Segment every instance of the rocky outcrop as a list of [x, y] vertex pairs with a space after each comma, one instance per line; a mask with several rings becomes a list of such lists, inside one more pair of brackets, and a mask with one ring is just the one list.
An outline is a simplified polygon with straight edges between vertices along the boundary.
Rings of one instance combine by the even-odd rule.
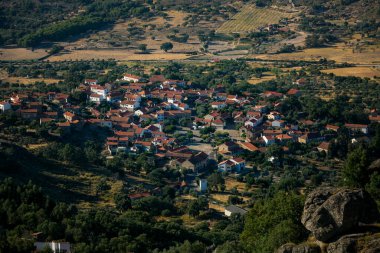
[[[364, 253], [379, 253], [380, 251], [380, 235], [377, 235], [377, 238], [370, 238], [366, 237], [365, 240], [365, 245], [363, 245], [361, 251], [359, 252]], [[359, 241], [359, 247], [360, 245], [360, 239]]]
[[294, 247], [295, 245], [296, 247], [296, 245], [292, 243], [288, 243], [283, 245], [277, 250], [277, 253], [292, 253], [292, 251]]
[[318, 245], [310, 244], [304, 243], [306, 244], [301, 244], [297, 245], [292, 249], [292, 253], [320, 253], [321, 251]]
[[354, 234], [352, 235], [347, 235], [342, 237], [338, 240], [329, 244], [327, 248], [327, 253], [356, 253], [357, 251], [357, 242], [359, 238], [364, 236], [364, 234]]
[[361, 189], [353, 189], [325, 187], [316, 189], [307, 196], [301, 221], [304, 226], [312, 233], [316, 240], [310, 240], [314, 243], [304, 243], [297, 245], [290, 243], [282, 245], [277, 251], [279, 253], [317, 253], [321, 252], [334, 253], [380, 253], [380, 228], [377, 224], [365, 225], [380, 221], [380, 215], [376, 203], [367, 192]]
[[296, 245], [292, 243], [288, 243], [281, 246], [277, 251], [277, 253], [320, 253], [321, 251], [320, 247], [319, 246], [315, 244], [311, 244], [307, 243]]
[[329, 241], [349, 231], [355, 227], [360, 223], [374, 223], [379, 217], [379, 215], [376, 204], [368, 193], [361, 189], [329, 188], [320, 188], [315, 190], [309, 194], [305, 202], [304, 209], [301, 221], [304, 226], [314, 235], [316, 239], [325, 242]]

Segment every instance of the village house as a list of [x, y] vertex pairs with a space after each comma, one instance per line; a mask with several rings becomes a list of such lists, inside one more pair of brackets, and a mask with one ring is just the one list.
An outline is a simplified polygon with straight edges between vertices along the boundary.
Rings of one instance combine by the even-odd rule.
[[237, 214], [243, 216], [247, 213], [247, 211], [239, 207], [234, 205], [229, 205], [231, 206], [226, 206], [224, 212], [224, 213], [227, 217], [231, 217], [233, 214]]
[[35, 242], [34, 244], [35, 250], [32, 252], [46, 252], [47, 250], [47, 249], [54, 253], [60, 253], [62, 252], [67, 253], [71, 253], [71, 246], [69, 242], [58, 242], [52, 241], [54, 242]]
[[330, 146], [329, 142], [321, 142], [319, 146], [317, 148], [318, 151], [321, 152], [326, 152], [324, 153], [328, 154], [329, 148], [329, 144]]
[[143, 79], [141, 77], [136, 75], [130, 74], [126, 74], [128, 73], [124, 74], [122, 80], [135, 83], [139, 82]]
[[104, 98], [105, 98], [109, 91], [109, 89], [103, 86], [97, 85], [91, 85], [90, 87], [90, 91], [93, 93], [100, 95]]
[[2, 101], [1, 103], [0, 101], [0, 111], [3, 112], [4, 112], [11, 109], [11, 105], [10, 103], [6, 101]]
[[253, 144], [249, 142], [238, 142], [238, 143], [242, 148], [251, 152], [259, 151], [259, 148], [257, 147]]
[[339, 127], [334, 125], [327, 124], [325, 128], [327, 129], [325, 130], [328, 130], [336, 132], [339, 130]]
[[87, 85], [97, 85], [98, 84], [98, 80], [94, 79], [85, 79], [84, 83]]
[[275, 121], [271, 121], [270, 123], [272, 127], [277, 128], [283, 128], [285, 125], [285, 121], [283, 120], [273, 120]]
[[270, 145], [275, 144], [276, 140], [275, 136], [271, 135], [263, 135], [262, 138], [267, 146]]
[[140, 107], [140, 103], [137, 101], [130, 101], [124, 100], [120, 102], [120, 107], [121, 109], [133, 112], [135, 110]]
[[362, 124], [350, 124], [346, 123], [345, 126], [345, 127], [349, 129], [352, 133], [361, 132], [365, 134], [368, 134], [368, 125]]
[[236, 143], [231, 141], [228, 141], [218, 146], [218, 151], [220, 154], [227, 155], [234, 155], [238, 154], [242, 152], [242, 148]]
[[369, 118], [369, 120], [373, 123], [380, 123], [380, 115], [370, 115]]
[[301, 95], [302, 94], [301, 91], [300, 91], [296, 89], [292, 89], [294, 88], [290, 89], [287, 93], [286, 92], [287, 96], [297, 96], [297, 97]]
[[225, 121], [224, 121], [220, 118], [216, 118], [215, 120], [211, 121], [211, 125], [213, 128], [214, 126], [216, 130], [222, 130], [224, 129], [226, 125]]
[[73, 113], [68, 111], [64, 113], [63, 112], [63, 116], [67, 121], [71, 122], [77, 119], [76, 115]]
[[92, 93], [89, 98], [91, 102], [98, 104], [105, 100], [105, 97], [102, 95], [94, 93]]
[[320, 141], [324, 140], [324, 137], [321, 136], [319, 132], [309, 132], [299, 137], [298, 138], [298, 142], [304, 144], [310, 143], [311, 142]]
[[239, 172], [245, 168], [245, 160], [241, 158], [230, 158], [232, 159], [225, 160], [219, 163], [218, 166], [218, 171], [221, 172], [230, 172], [232, 171]]
[[204, 152], [200, 152], [190, 157], [192, 158], [188, 159], [181, 163], [181, 167], [187, 169], [189, 169], [195, 172], [198, 172], [206, 168], [208, 164], [209, 160], [209, 156], [205, 153]]
[[216, 109], [218, 110], [222, 109], [226, 107], [226, 103], [225, 102], [221, 102], [215, 101], [217, 102], [212, 102], [211, 105], [212, 109]]

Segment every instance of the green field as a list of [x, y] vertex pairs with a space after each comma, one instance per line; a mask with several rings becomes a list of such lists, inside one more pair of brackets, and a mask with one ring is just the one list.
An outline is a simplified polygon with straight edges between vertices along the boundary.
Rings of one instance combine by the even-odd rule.
[[219, 33], [239, 33], [250, 32], [255, 30], [259, 28], [270, 24], [274, 24], [278, 23], [281, 19], [285, 18], [289, 18], [293, 17], [296, 13], [290, 13], [283, 11], [273, 9], [269, 8], [258, 8], [252, 5], [247, 5], [238, 13], [231, 18], [231, 20], [225, 22], [217, 31]]

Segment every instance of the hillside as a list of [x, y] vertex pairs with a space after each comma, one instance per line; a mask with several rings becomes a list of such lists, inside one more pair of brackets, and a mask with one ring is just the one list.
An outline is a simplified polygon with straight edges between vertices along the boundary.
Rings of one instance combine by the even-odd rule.
[[82, 7], [90, 1], [82, 0], [58, 1], [42, 1], [38, 0], [34, 1], [30, 0], [24, 1], [11, 0], [9, 1], [0, 1], [0, 45], [16, 44], [22, 37], [32, 32], [55, 22], [61, 22], [62, 20], [71, 18], [77, 15]]

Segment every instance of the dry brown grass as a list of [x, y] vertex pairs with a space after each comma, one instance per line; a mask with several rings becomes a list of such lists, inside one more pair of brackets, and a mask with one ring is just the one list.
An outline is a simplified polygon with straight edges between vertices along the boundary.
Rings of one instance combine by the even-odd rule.
[[48, 146], [48, 143], [44, 143], [40, 144], [29, 144], [27, 147], [28, 150], [32, 150], [42, 148]]
[[255, 78], [257, 77], [251, 78], [252, 79], [248, 80], [248, 83], [253, 84], [257, 84], [265, 81], [269, 81], [274, 79], [277, 77], [273, 75], [265, 75], [260, 78]]
[[322, 70], [322, 72], [327, 73], [333, 73], [334, 75], [341, 76], [354, 76], [364, 78], [374, 78], [375, 76], [380, 77], [380, 70], [379, 68], [371, 67], [349, 67], [347, 68], [340, 68], [332, 69]]
[[57, 79], [43, 78], [35, 78], [17, 77], [9, 77], [7, 71], [5, 70], [0, 70], [0, 80], [4, 82], [15, 83], [23, 84], [28, 85], [33, 84], [36, 82], [45, 82], [46, 84], [50, 84], [57, 83], [62, 80]]
[[45, 50], [41, 49], [37, 49], [33, 51], [23, 48], [0, 48], [0, 60], [8, 61], [29, 60], [35, 60], [43, 57], [47, 55], [47, 51], [46, 53]]
[[245, 183], [241, 182], [239, 182], [236, 180], [231, 178], [227, 178], [225, 181], [227, 191], [229, 191], [233, 188], [235, 187], [237, 188], [239, 192], [241, 192], [245, 191]]
[[223, 214], [224, 210], [224, 206], [216, 204], [210, 203], [209, 206], [209, 208], [216, 210], [218, 212], [222, 212]]
[[111, 49], [113, 50], [101, 49], [98, 50], [75, 50], [68, 53], [53, 56], [47, 59], [50, 61], [63, 61], [70, 60], [74, 61], [79, 60], [88, 60], [97, 59], [102, 60], [113, 59], [121, 61], [134, 60], [139, 60], [143, 61], [148, 60], [180, 60], [185, 59], [190, 56], [186, 54], [164, 53], [160, 52], [159, 53], [145, 54], [135, 54], [135, 50]]
[[220, 202], [227, 204], [228, 198], [231, 195], [227, 194], [214, 193], [210, 195], [212, 198]]
[[370, 64], [379, 63], [380, 61], [379, 59], [380, 51], [379, 45], [373, 45], [364, 47], [361, 52], [353, 52], [353, 48], [342, 43], [339, 43], [334, 46], [323, 48], [316, 48], [306, 49], [300, 52], [279, 54], [254, 54], [249, 57], [251, 57], [266, 60], [296, 60], [317, 61], [323, 58], [336, 61], [336, 62], [341, 63], [345, 62], [349, 63], [358, 64]]

